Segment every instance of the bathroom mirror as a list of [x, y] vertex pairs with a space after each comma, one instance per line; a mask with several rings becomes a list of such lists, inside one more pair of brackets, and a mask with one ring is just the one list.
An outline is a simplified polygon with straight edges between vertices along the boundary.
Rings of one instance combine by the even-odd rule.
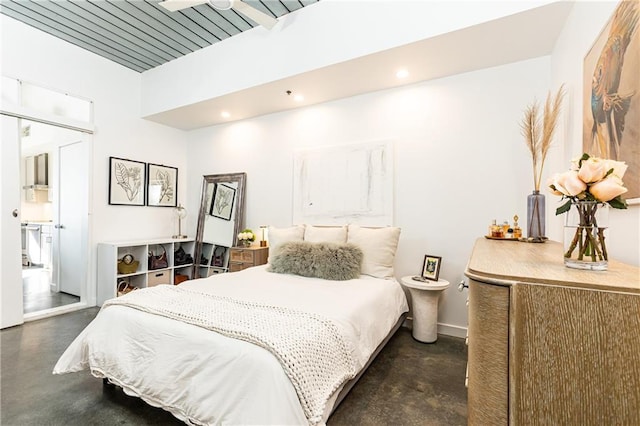
[[232, 173], [226, 174], [204, 175], [196, 238], [194, 278], [208, 277], [213, 274], [227, 272], [229, 261], [229, 248], [235, 244], [237, 234], [244, 228], [244, 205], [246, 173]]

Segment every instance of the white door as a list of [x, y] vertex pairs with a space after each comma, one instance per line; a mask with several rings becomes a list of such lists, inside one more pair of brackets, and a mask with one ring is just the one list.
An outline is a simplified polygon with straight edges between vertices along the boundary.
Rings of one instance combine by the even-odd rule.
[[79, 142], [59, 147], [58, 216], [55, 227], [58, 242], [56, 251], [58, 256], [57, 263], [58, 270], [54, 276], [58, 277], [58, 287], [60, 291], [81, 297], [86, 277], [87, 260], [86, 251], [86, 231], [88, 204], [88, 164], [86, 143]]
[[2, 135], [0, 146], [0, 253], [1, 264], [0, 273], [0, 318], [0, 329], [23, 323], [23, 296], [21, 272], [21, 259], [20, 198], [20, 155], [19, 120], [12, 117], [2, 116], [0, 124]]

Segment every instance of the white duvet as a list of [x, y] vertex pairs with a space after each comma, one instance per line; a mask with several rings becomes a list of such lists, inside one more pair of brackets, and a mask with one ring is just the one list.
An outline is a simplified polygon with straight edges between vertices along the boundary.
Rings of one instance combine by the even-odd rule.
[[[123, 388], [127, 394], [138, 396], [151, 405], [161, 407], [185, 422], [197, 424], [308, 424], [293, 386], [275, 356], [263, 348], [192, 325], [122, 306], [111, 306], [101, 310], [97, 316], [65, 351], [54, 368], [54, 375], [89, 369], [95, 377], [106, 377]], [[208, 278], [183, 282], [181, 287], [231, 298], [291, 308], [317, 314], [332, 319], [350, 342], [358, 369], [362, 368], [374, 350], [389, 332], [402, 313], [408, 310], [405, 294], [396, 280], [385, 280], [364, 276], [356, 280], [332, 281], [266, 272], [266, 265], [234, 273], [214, 275]], [[327, 404], [324, 417], [326, 422], [338, 392]]]

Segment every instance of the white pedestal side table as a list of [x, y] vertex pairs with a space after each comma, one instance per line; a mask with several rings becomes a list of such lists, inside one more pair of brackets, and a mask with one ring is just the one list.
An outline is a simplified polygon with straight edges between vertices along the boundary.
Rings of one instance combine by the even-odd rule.
[[428, 281], [424, 282], [413, 280], [411, 276], [406, 276], [401, 279], [403, 285], [409, 289], [412, 300], [413, 327], [412, 332], [414, 339], [424, 343], [434, 343], [437, 339], [437, 327], [438, 301], [442, 291], [449, 287], [450, 283], [446, 280], [440, 279], [437, 281]]

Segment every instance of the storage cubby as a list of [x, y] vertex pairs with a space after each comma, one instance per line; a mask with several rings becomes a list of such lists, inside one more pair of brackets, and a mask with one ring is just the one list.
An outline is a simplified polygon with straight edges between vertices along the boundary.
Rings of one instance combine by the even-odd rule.
[[209, 243], [203, 243], [202, 246], [202, 250], [201, 259], [198, 259], [200, 265], [205, 267], [209, 266], [212, 259], [212, 257], [214, 245]]
[[[115, 242], [104, 242], [98, 244], [98, 282], [97, 301], [100, 306], [107, 300], [117, 296], [119, 280], [124, 280], [134, 287], [143, 288], [163, 284], [176, 284], [176, 281], [193, 278], [193, 258], [195, 251], [195, 241], [191, 239], [175, 239], [168, 238], [162, 239]], [[167, 254], [168, 267], [149, 271], [148, 264], [148, 256], [150, 251], [157, 255], [163, 254], [163, 247]], [[131, 255], [138, 264], [134, 271], [120, 272], [118, 266], [118, 262], [123, 260], [127, 255]], [[183, 249], [186, 255], [191, 255], [189, 262], [176, 264], [175, 250]], [[179, 279], [175, 280], [178, 274]]]
[[200, 260], [199, 277], [207, 277], [215, 274], [227, 272], [228, 271], [230, 247], [228, 247], [204, 242], [202, 249], [202, 257]]

